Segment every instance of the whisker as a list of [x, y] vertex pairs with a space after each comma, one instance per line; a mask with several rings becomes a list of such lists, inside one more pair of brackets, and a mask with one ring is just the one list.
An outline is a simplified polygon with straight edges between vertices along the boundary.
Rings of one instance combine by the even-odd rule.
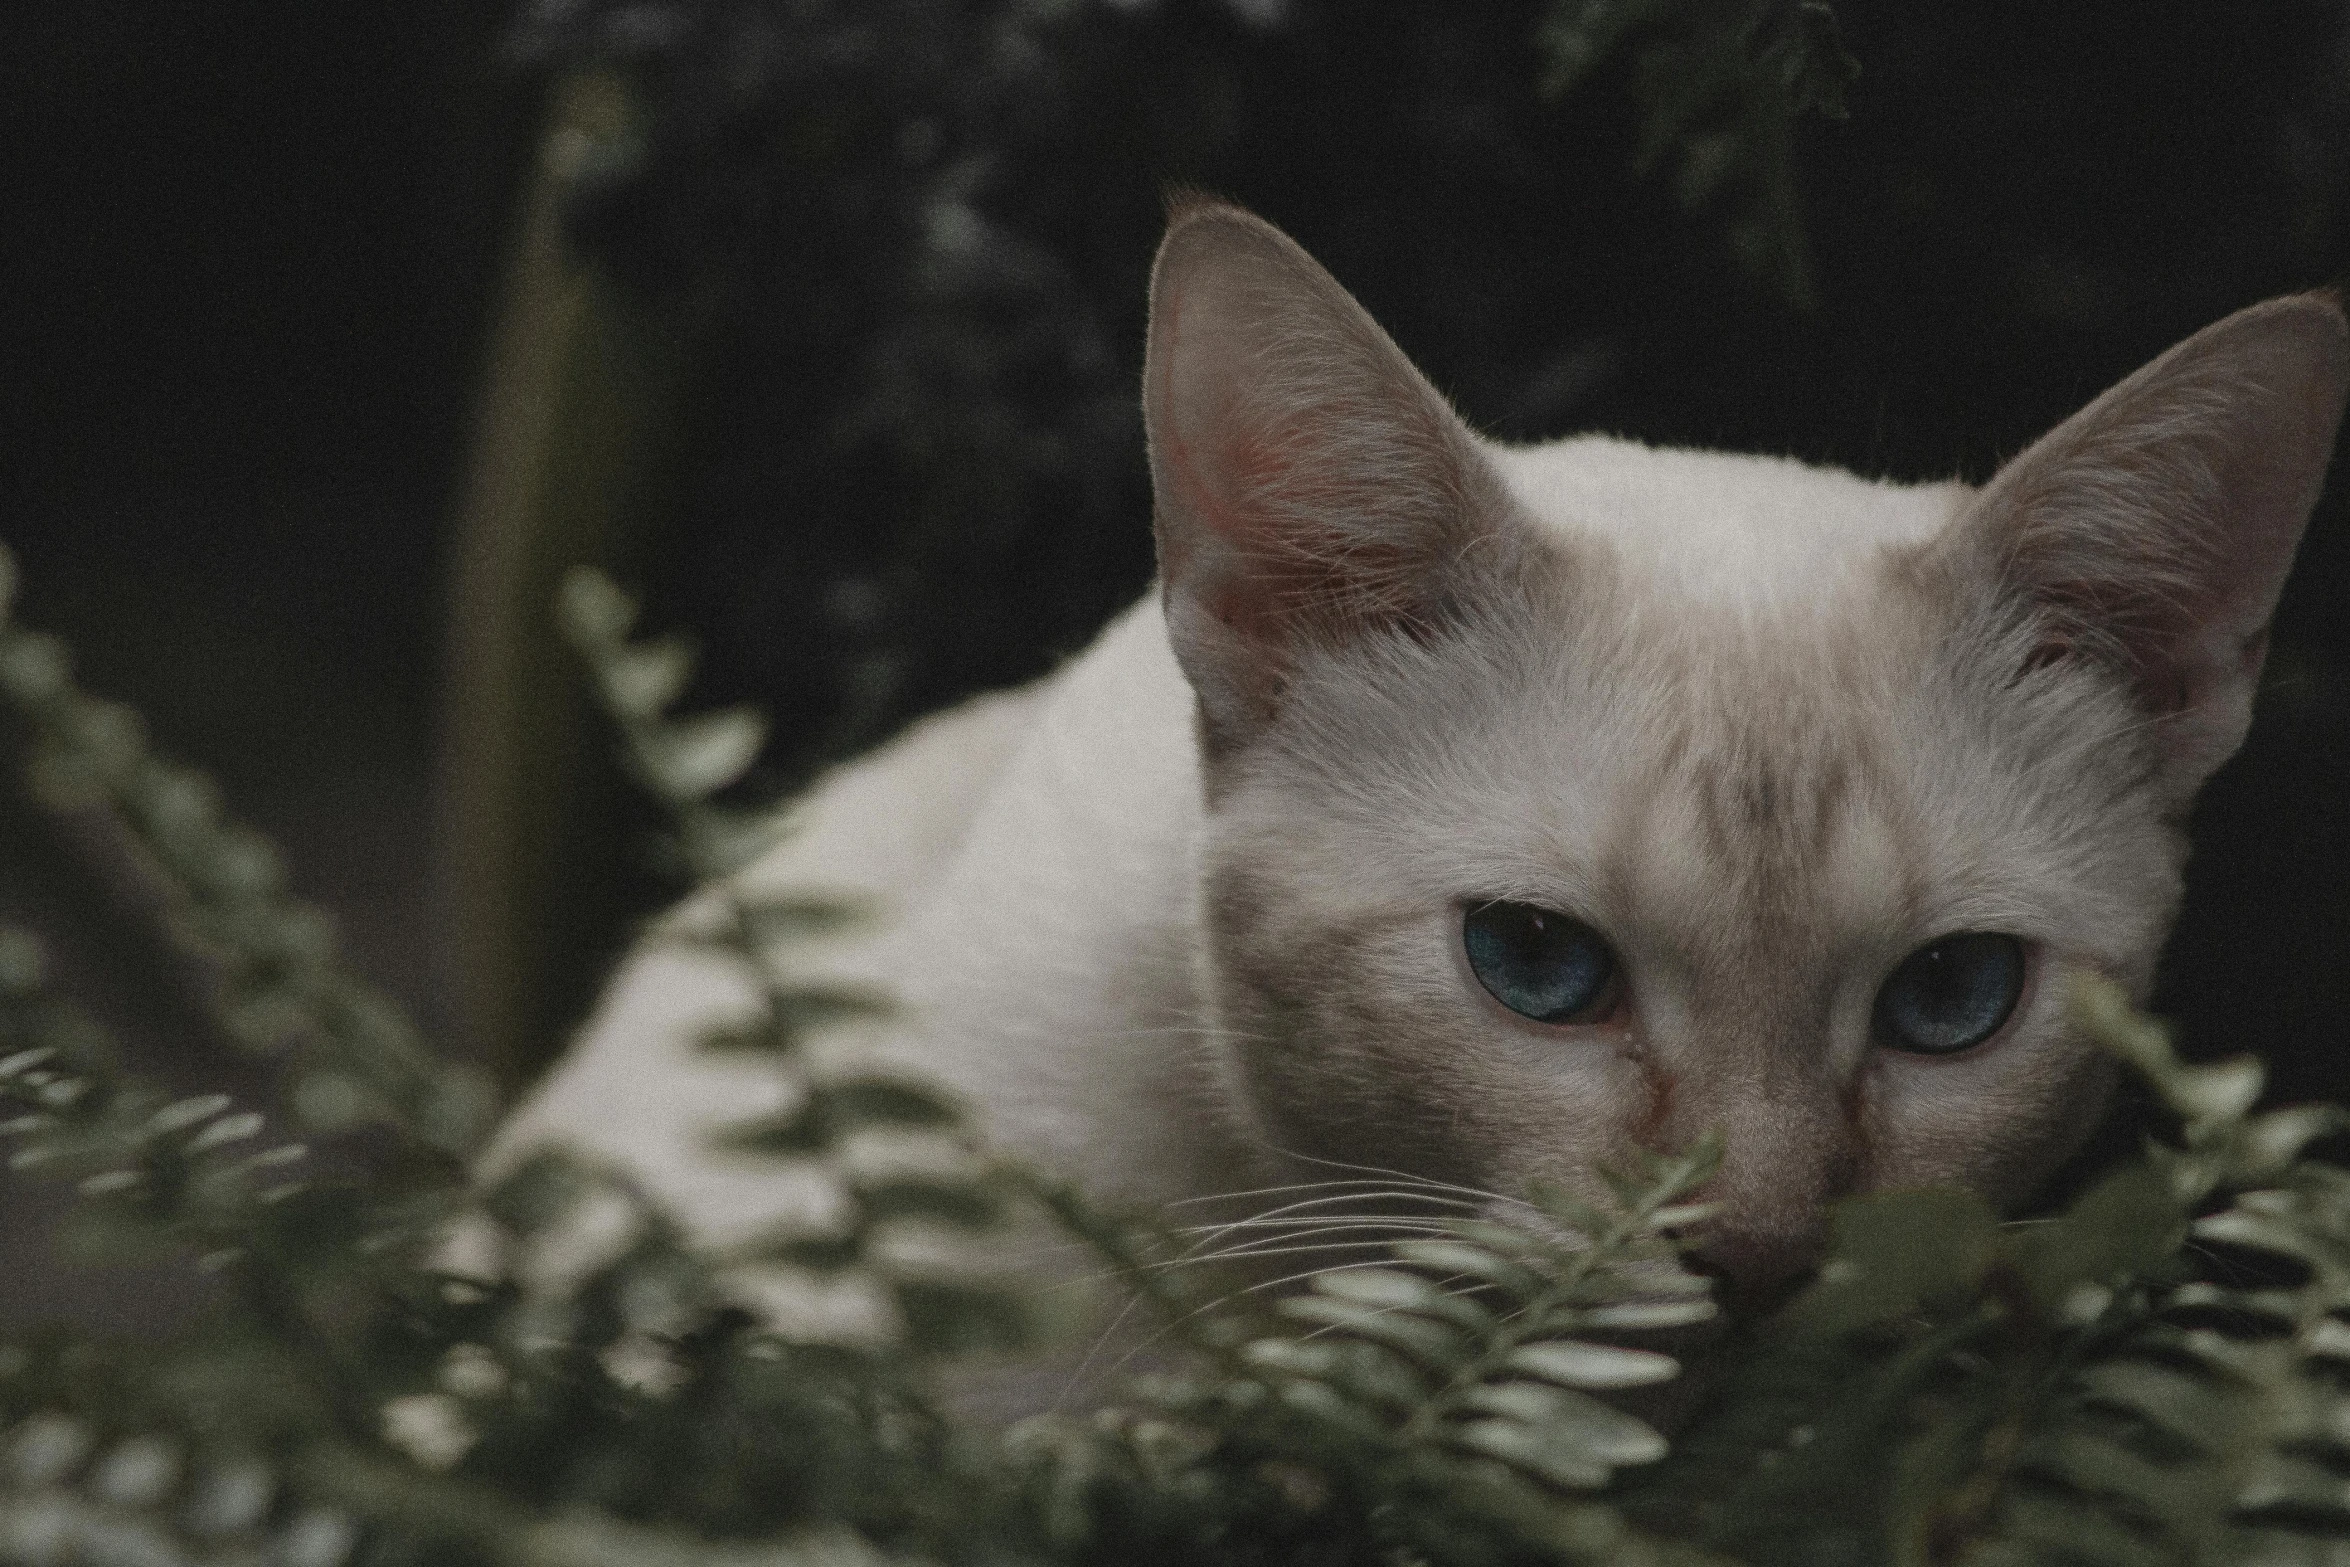
[[1427, 1190], [1453, 1193], [1481, 1202], [1496, 1202], [1540, 1211], [1538, 1207], [1524, 1199], [1452, 1182], [1443, 1181], [1394, 1168], [1337, 1160], [1286, 1149], [1276, 1144], [1262, 1144], [1269, 1151], [1283, 1157], [1334, 1169], [1353, 1171], [1419, 1187]]
[[[1143, 1298], [1137, 1293], [1130, 1293], [1117, 1312], [1096, 1337], [1055, 1396], [1052, 1407], [1056, 1413], [1064, 1406], [1083, 1381], [1088, 1370]], [[1111, 1366], [1104, 1376], [1114, 1375], [1134, 1351]], [[1155, 1341], [1157, 1334], [1143, 1341], [1145, 1345]]]
[[1281, 1220], [1284, 1215], [1296, 1214], [1341, 1203], [1365, 1203], [1377, 1199], [1390, 1199], [1428, 1204], [1433, 1207], [1474, 1210], [1476, 1205], [1460, 1199], [1390, 1189], [1334, 1193], [1285, 1203], [1244, 1218], [1205, 1225], [1183, 1227], [1179, 1234]]
[[[1428, 1224], [1402, 1225], [1387, 1222], [1322, 1226], [1301, 1231], [1294, 1235], [1259, 1237], [1228, 1248], [1166, 1260], [1149, 1265], [1154, 1269], [1223, 1262], [1239, 1259], [1287, 1255], [1293, 1252], [1341, 1249], [1357, 1250], [1382, 1244], [1392, 1237], [1404, 1234], [1449, 1236], [1452, 1232], [1445, 1226]], [[1343, 1233], [1361, 1231], [1360, 1239], [1302, 1244], [1303, 1237]]]
[[1138, 1354], [1194, 1318], [1247, 1295], [1295, 1284], [1320, 1275], [1386, 1265], [1382, 1260], [1306, 1270], [1243, 1287], [1215, 1298], [1174, 1319], [1131, 1348], [1108, 1368], [1107, 1375], [1114, 1375]]
[[1413, 1193], [1358, 1192], [1328, 1195], [1300, 1200], [1278, 1206], [1250, 1219], [1229, 1221], [1219, 1224], [1193, 1227], [1180, 1232], [1200, 1236], [1181, 1256], [1188, 1258], [1237, 1227], [1261, 1225], [1276, 1227], [1325, 1222], [1332, 1216], [1318, 1214], [1305, 1218], [1285, 1218], [1284, 1215], [1302, 1215], [1304, 1210], [1321, 1207], [1336, 1202], [1366, 1202], [1381, 1196], [1397, 1196], [1410, 1201], [1430, 1201], [1442, 1206], [1452, 1200], [1428, 1199]]
[[[1236, 1221], [1228, 1226], [1200, 1227], [1208, 1233], [1176, 1256], [1140, 1263], [1140, 1271], [1157, 1272], [1186, 1266], [1207, 1265], [1242, 1259], [1260, 1259], [1316, 1250], [1360, 1250], [1412, 1236], [1446, 1237], [1456, 1233], [1450, 1223], [1430, 1218], [1374, 1215], [1331, 1223], [1325, 1216], [1269, 1221]], [[1125, 1269], [1110, 1268], [1040, 1286], [1041, 1293], [1125, 1278]], [[1231, 1231], [1258, 1227], [1260, 1223], [1278, 1233], [1250, 1235], [1228, 1246], [1210, 1245]], [[1304, 1244], [1310, 1237], [1343, 1234], [1359, 1232], [1359, 1239]]]
[[[1310, 1199], [1258, 1217], [1182, 1228], [1168, 1233], [1194, 1239], [1178, 1253], [1139, 1264], [1144, 1271], [1160, 1271], [1189, 1264], [1208, 1264], [1229, 1258], [1275, 1254], [1270, 1249], [1283, 1240], [1296, 1241], [1316, 1235], [1362, 1231], [1363, 1239], [1348, 1245], [1378, 1245], [1383, 1239], [1405, 1235], [1448, 1235], [1452, 1226], [1439, 1216], [1371, 1213], [1357, 1217], [1297, 1211], [1341, 1198]], [[1128, 1270], [1110, 1266], [1039, 1287], [1048, 1291], [1118, 1280]], [[1007, 1260], [1020, 1264], [1065, 1254], [1080, 1243], [1058, 1242], [1013, 1253]], [[1410, 1200], [1430, 1200], [1414, 1193], [1387, 1193]], [[1443, 1200], [1452, 1207], [1469, 1205]]]
[[[1214, 1202], [1234, 1202], [1301, 1191], [1339, 1192], [1347, 1188], [1376, 1187], [1393, 1188], [1398, 1178], [1392, 1175], [1384, 1175], [1376, 1178], [1363, 1177], [1324, 1181], [1302, 1182], [1183, 1198], [1164, 1204], [1163, 1208], [1172, 1209]], [[1431, 1201], [1426, 1192], [1419, 1191], [1414, 1196]], [[1403, 1177], [1407, 1181], [1417, 1178]]]
[[[1377, 1188], [1377, 1183], [1352, 1181], [1343, 1183], [1299, 1183], [1266, 1191], [1310, 1190], [1322, 1194], [1284, 1204], [1252, 1217], [1173, 1229], [1169, 1235], [1194, 1238], [1178, 1255], [1141, 1264], [1146, 1271], [1160, 1271], [1193, 1263], [1213, 1263], [1224, 1259], [1283, 1254], [1273, 1242], [1360, 1229], [1365, 1237], [1348, 1246], [1370, 1246], [1401, 1235], [1443, 1235], [1451, 1233], [1450, 1225], [1434, 1215], [1368, 1214], [1356, 1218], [1311, 1211], [1339, 1203], [1387, 1199], [1474, 1212], [1478, 1205], [1467, 1200], [1417, 1191]], [[1126, 1275], [1123, 1268], [1106, 1268], [1044, 1286], [1049, 1291], [1114, 1281]], [[1331, 1191], [1333, 1185], [1375, 1188], [1369, 1190]], [[1031, 1256], [1051, 1256], [1057, 1248], [1038, 1248]], [[1234, 1245], [1218, 1244], [1251, 1231]]]
[[[1338, 1172], [1334, 1177], [1188, 1197], [1164, 1205], [1165, 1211], [1210, 1204], [1249, 1204], [1275, 1198], [1289, 1199], [1237, 1219], [1169, 1228], [1165, 1235], [1190, 1241], [1177, 1255], [1143, 1262], [1140, 1270], [1155, 1273], [1186, 1266], [1362, 1251], [1402, 1237], [1453, 1234], [1446, 1213], [1473, 1215], [1496, 1207], [1543, 1214], [1539, 1206], [1527, 1200], [1405, 1170], [1299, 1153], [1269, 1143], [1259, 1145], [1277, 1156]], [[1240, 1286], [1182, 1312], [1121, 1353], [1101, 1375], [1114, 1376], [1136, 1357], [1199, 1316], [1250, 1296], [1288, 1288], [1321, 1275], [1393, 1264], [1385, 1255], [1358, 1261], [1335, 1262]], [[1064, 1407], [1146, 1296], [1131, 1292], [1071, 1371], [1053, 1404]], [[1133, 1277], [1129, 1268], [1113, 1267], [1056, 1282], [1050, 1289], [1064, 1289]], [[1350, 1216], [1339, 1210], [1349, 1204], [1407, 1205], [1427, 1211]], [[1135, 1034], [1220, 1033], [1216, 1030], [1171, 1027], [1129, 1031]], [[1463, 1276], [1455, 1275], [1436, 1283], [1449, 1292]]]
[[1243, 1220], [1224, 1225], [1202, 1227], [1180, 1233], [1201, 1235], [1209, 1240], [1244, 1231], [1301, 1233], [1331, 1226], [1348, 1226], [1368, 1228], [1411, 1228], [1418, 1232], [1438, 1230], [1448, 1234], [1457, 1233], [1458, 1221], [1450, 1215], [1378, 1214], [1358, 1216], [1316, 1214], [1263, 1220]]

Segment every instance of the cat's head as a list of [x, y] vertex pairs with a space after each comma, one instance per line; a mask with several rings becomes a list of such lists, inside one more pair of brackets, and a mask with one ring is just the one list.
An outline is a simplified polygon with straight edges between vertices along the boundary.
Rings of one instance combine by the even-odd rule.
[[1959, 1182], [2006, 1203], [2022, 1198], [2090, 1129], [2109, 1078], [2098, 1054], [2068, 1030], [2065, 975], [2093, 969], [2144, 993], [2179, 898], [2183, 817], [2202, 781], [2243, 739], [2272, 609], [2328, 461], [2350, 364], [2342, 309], [2326, 296], [2280, 298], [2228, 317], [2132, 375], [2007, 465], [1987, 487], [1891, 485], [1782, 460], [1660, 450], [1598, 438], [1511, 449], [1475, 437], [1346, 292], [1284, 235], [1235, 208], [1200, 204], [1178, 214], [1156, 263], [1145, 391], [1168, 630], [1197, 702], [1209, 809], [1202, 892], [1228, 1108], [1270, 1148], [1509, 1192], [1719, 1129], [1728, 1139], [1706, 1251], [1738, 1280], [1767, 1285], [1811, 1258], [1828, 1199], [1873, 1187]]

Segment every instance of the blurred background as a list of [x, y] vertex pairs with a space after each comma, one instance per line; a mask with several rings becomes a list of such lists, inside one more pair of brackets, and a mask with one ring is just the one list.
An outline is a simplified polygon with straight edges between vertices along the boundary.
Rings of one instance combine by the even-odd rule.
[[[7, 22], [0, 75], [0, 535], [24, 566], [21, 616], [72, 641], [87, 686], [143, 708], [164, 748], [203, 765], [288, 852], [299, 888], [337, 913], [357, 962], [448, 1043], [518, 1085], [555, 1049], [632, 918], [668, 895], [553, 638], [546, 597], [573, 560], [607, 564], [707, 654], [694, 701], [758, 701], [777, 722], [752, 790], [774, 794], [927, 708], [1047, 669], [1144, 587], [1151, 566], [1135, 384], [1147, 266], [1170, 186], [1227, 194], [1282, 224], [1339, 275], [1480, 428], [1523, 440], [1588, 429], [1836, 462], [1879, 476], [1977, 478], [2116, 377], [2228, 309], [2350, 272], [2350, 5], [2341, 0], [1808, 3], [1791, 0], [554, 0], [504, 7], [53, 2]], [[2350, 920], [2350, 518], [2338, 483], [2317, 517], [2285, 603], [2255, 738], [2201, 803], [2189, 902], [2158, 999], [2197, 1051], [2264, 1050], [2283, 1099], [2350, 1092], [2339, 1036]], [[216, 1081], [134, 886], [88, 880], [91, 847], [20, 800], [0, 808], [0, 914], [51, 930], [70, 978], [168, 1072]], [[0, 1177], [0, 1314], [48, 1303], [16, 1256], [39, 1206]]]

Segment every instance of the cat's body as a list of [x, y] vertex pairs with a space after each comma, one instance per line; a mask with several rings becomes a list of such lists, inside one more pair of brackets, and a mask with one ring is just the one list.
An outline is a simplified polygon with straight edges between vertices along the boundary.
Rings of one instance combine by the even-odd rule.
[[[2107, 1073], [2065, 1025], [2065, 974], [2093, 968], [2143, 991], [2177, 902], [2186, 804], [2242, 737], [2265, 624], [2328, 457], [2349, 357], [2339, 308], [2314, 296], [2270, 302], [2191, 339], [2015, 461], [1989, 487], [1887, 485], [1777, 459], [1666, 451], [1596, 437], [1510, 450], [1471, 437], [1339, 288], [1274, 231], [1228, 208], [1181, 214], [1158, 266], [1146, 389], [1165, 586], [1054, 678], [932, 719], [816, 790], [794, 838], [748, 876], [758, 887], [852, 894], [886, 917], [796, 961], [895, 992], [902, 1018], [850, 1047], [900, 1058], [962, 1090], [991, 1137], [1123, 1202], [1202, 1200], [1371, 1167], [1502, 1195], [1717, 1128], [1728, 1142], [1705, 1252], [1734, 1280], [1769, 1285], [1811, 1257], [1827, 1200], [1869, 1187], [1957, 1182], [2015, 1202], [2087, 1132]], [[580, 1044], [506, 1131], [503, 1149], [558, 1135], [620, 1160], [715, 1237], [763, 1227], [799, 1199], [765, 1167], [708, 1152], [710, 1133], [773, 1102], [762, 1070], [697, 1053], [694, 1039], [743, 998], [716, 966], [654, 947], [630, 960]]]

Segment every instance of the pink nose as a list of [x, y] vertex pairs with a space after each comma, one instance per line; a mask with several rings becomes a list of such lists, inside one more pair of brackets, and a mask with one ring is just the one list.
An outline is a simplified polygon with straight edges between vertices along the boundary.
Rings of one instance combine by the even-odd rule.
[[1716, 1278], [1718, 1292], [1725, 1306], [1743, 1315], [1770, 1311], [1803, 1284], [1821, 1259], [1826, 1234], [1824, 1221], [1777, 1224], [1743, 1222], [1734, 1210], [1708, 1225], [1690, 1254], [1692, 1265]]
[[1694, 1076], [1683, 1079], [1664, 1132], [1667, 1146], [1683, 1146], [1708, 1129], [1719, 1131], [1724, 1141], [1722, 1163], [1694, 1198], [1719, 1205], [1714, 1217], [1696, 1235], [1692, 1261], [1720, 1279], [1725, 1303], [1740, 1311], [1763, 1310], [1785, 1298], [1820, 1263], [1828, 1232], [1828, 1208], [1865, 1181], [1860, 1135], [1836, 1082], [1818, 1072], [1792, 1068], [1767, 1082], [1734, 1075], [1715, 1082]]

